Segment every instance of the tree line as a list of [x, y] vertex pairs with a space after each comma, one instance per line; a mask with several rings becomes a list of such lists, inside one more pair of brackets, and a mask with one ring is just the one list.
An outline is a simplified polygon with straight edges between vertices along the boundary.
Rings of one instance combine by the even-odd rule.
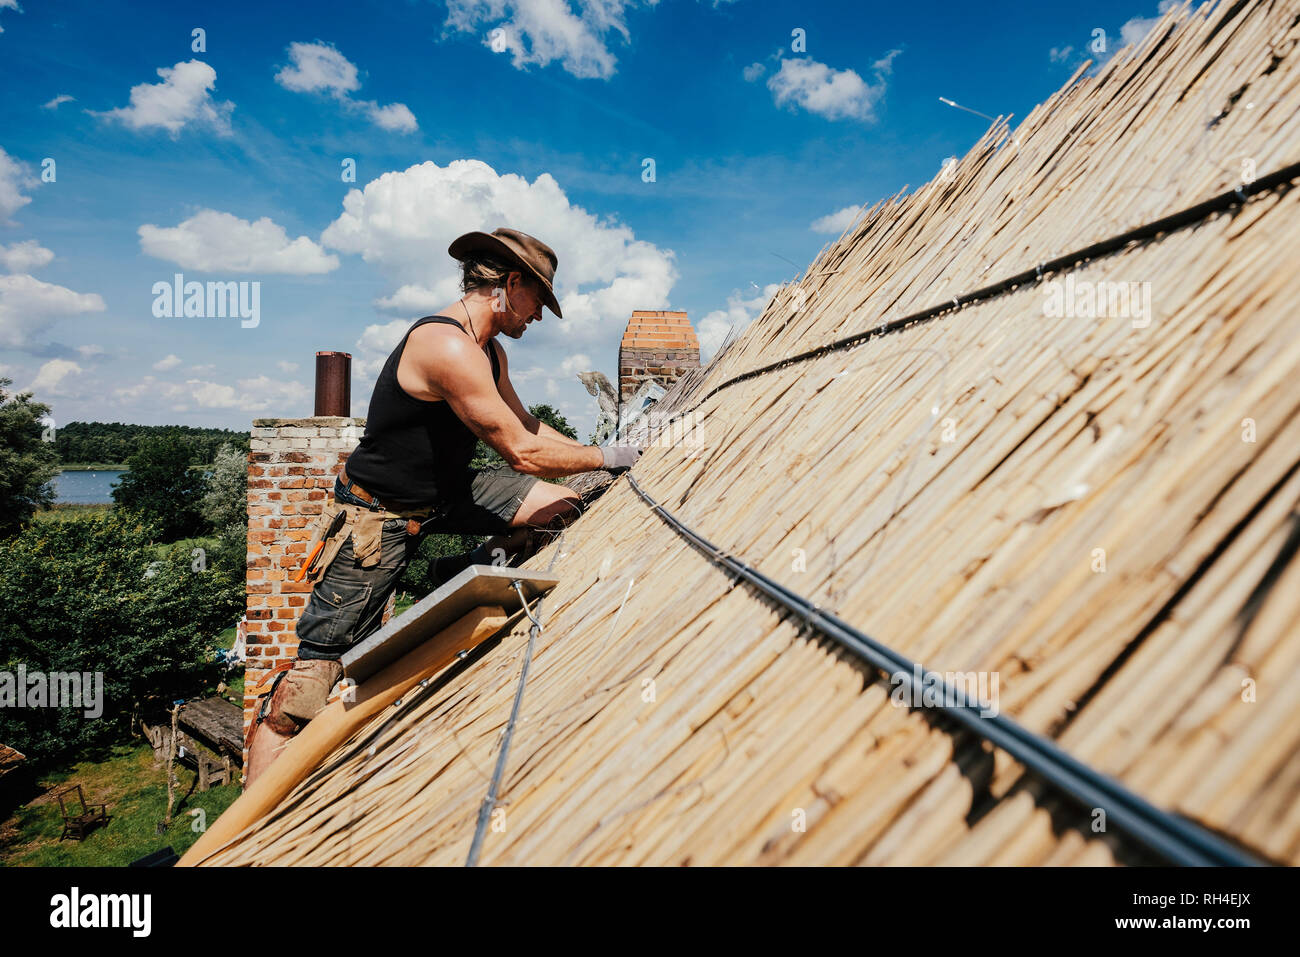
[[200, 465], [214, 463], [217, 451], [224, 445], [230, 445], [246, 454], [249, 449], [249, 433], [224, 429], [174, 425], [152, 426], [120, 423], [86, 422], [74, 421], [52, 430], [54, 450], [62, 466], [97, 463], [104, 464], [123, 464], [151, 440], [174, 440], [184, 445]]

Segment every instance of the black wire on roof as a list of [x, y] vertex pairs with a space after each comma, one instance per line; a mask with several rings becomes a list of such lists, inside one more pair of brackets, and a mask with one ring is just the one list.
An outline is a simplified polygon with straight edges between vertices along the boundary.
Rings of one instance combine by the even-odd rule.
[[920, 682], [942, 689], [937, 707], [963, 727], [1006, 752], [1087, 811], [1104, 810], [1108, 822], [1169, 863], [1187, 866], [1250, 866], [1264, 863], [1191, 821], [1154, 806], [1113, 779], [1080, 762], [1051, 741], [1029, 731], [1002, 714], [990, 714], [986, 705], [967, 696], [965, 690], [948, 681], [941, 673], [929, 671], [832, 614], [710, 543], [649, 496], [629, 473], [628, 481], [633, 491], [679, 535], [712, 561], [756, 590], [808, 627], [904, 686], [910, 694]]

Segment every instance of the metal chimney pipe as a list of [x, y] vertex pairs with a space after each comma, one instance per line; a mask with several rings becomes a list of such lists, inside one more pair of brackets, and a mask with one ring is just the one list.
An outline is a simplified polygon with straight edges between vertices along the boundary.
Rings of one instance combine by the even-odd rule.
[[351, 357], [350, 353], [331, 351], [317, 351], [316, 357], [315, 400], [315, 416], [347, 417], [351, 415], [350, 387], [351, 383]]

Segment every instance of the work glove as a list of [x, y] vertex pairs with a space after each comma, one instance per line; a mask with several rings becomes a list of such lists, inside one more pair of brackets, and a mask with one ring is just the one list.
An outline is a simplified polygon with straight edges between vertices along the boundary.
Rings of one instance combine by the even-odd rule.
[[632, 445], [617, 445], [613, 446], [606, 446], [601, 449], [604, 461], [603, 465], [604, 469], [616, 473], [628, 470], [637, 462], [643, 451], [643, 447]]

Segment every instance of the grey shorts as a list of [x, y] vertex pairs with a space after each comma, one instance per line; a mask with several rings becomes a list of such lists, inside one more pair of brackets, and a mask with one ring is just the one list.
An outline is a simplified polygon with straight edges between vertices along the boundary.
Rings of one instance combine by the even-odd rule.
[[535, 477], [521, 474], [506, 466], [475, 471], [469, 485], [469, 495], [451, 499], [440, 507], [438, 515], [424, 527], [426, 532], [474, 535], [494, 535], [508, 532], [514, 518], [528, 493], [541, 480]]
[[[467, 473], [466, 487], [461, 493], [450, 497], [434, 508], [434, 516], [424, 524], [424, 532], [471, 535], [495, 535], [509, 532], [514, 518], [528, 493], [541, 479], [519, 473], [506, 466]], [[340, 481], [335, 482], [334, 497], [338, 501], [367, 508], [366, 503], [345, 490]]]
[[[393, 592], [424, 535], [435, 533], [474, 535], [494, 535], [508, 532], [523, 500], [539, 479], [503, 467], [472, 472], [467, 495], [453, 497], [442, 504], [416, 535], [410, 534], [405, 519], [387, 519], [382, 526], [380, 561], [372, 567], [364, 568], [355, 558], [349, 536], [311, 594], [296, 627], [299, 659], [337, 659], [344, 651], [379, 628], [389, 595]], [[335, 483], [335, 500], [367, 508], [366, 504]]]

